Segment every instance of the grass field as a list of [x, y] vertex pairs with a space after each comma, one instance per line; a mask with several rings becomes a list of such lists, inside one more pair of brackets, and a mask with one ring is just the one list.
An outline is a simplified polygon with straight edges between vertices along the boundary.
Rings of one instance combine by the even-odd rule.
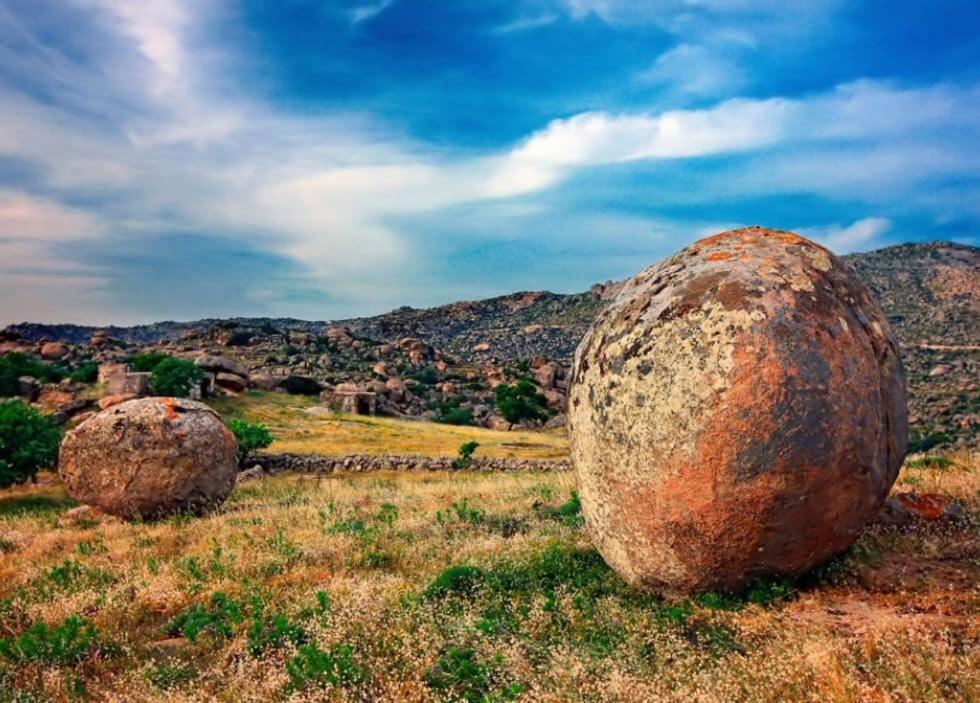
[[460, 445], [473, 439], [480, 443], [479, 455], [499, 457], [562, 458], [567, 457], [567, 444], [563, 430], [538, 432], [496, 431], [474, 427], [465, 427], [426, 422], [336, 414], [323, 416], [306, 413], [307, 408], [324, 405], [320, 400], [301, 396], [253, 391], [238, 396], [213, 400], [209, 403], [225, 417], [238, 417], [266, 424], [274, 434], [275, 441], [268, 451], [273, 452], [316, 453], [327, 455], [397, 453], [409, 453], [436, 456], [455, 456]]
[[0, 494], [0, 701], [116, 700], [121, 701], [341, 701], [971, 701], [980, 698], [980, 492], [977, 466], [906, 467], [898, 487], [945, 493], [961, 500], [964, 510], [956, 521], [868, 531], [849, 553], [801, 584], [763, 583], [737, 599], [710, 594], [686, 602], [668, 602], [625, 588], [591, 547], [572, 496], [573, 475], [552, 473], [283, 476], [241, 484], [218, 512], [200, 519], [178, 517], [155, 523], [124, 523], [75, 510], [54, 479]]

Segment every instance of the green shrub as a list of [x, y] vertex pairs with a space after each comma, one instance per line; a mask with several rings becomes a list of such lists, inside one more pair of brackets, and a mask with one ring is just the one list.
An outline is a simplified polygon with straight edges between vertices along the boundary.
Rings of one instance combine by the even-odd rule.
[[548, 417], [547, 399], [542, 394], [538, 393], [533, 383], [525, 379], [520, 379], [514, 385], [500, 384], [494, 390], [494, 401], [498, 411], [511, 425], [526, 420], [542, 420]]
[[70, 377], [73, 382], [82, 383], [93, 383], [97, 380], [98, 374], [98, 365], [94, 362], [84, 362], [80, 364], [71, 372]]
[[425, 679], [428, 686], [433, 689], [448, 692], [454, 700], [462, 700], [468, 703], [483, 703], [493, 700], [512, 700], [518, 697], [524, 688], [518, 683], [508, 684], [497, 690], [493, 684], [491, 667], [479, 660], [472, 648], [450, 648], [448, 652], [438, 660], [435, 666], [426, 673]]
[[194, 643], [202, 633], [209, 633], [217, 639], [225, 639], [232, 636], [234, 627], [245, 620], [241, 605], [221, 592], [214, 592], [206, 606], [194, 604], [173, 618], [164, 628], [169, 635], [181, 635]]
[[239, 466], [243, 465], [249, 454], [256, 450], [268, 447], [273, 442], [273, 437], [265, 425], [258, 423], [252, 423], [238, 419], [231, 419], [226, 423], [235, 436], [238, 443], [238, 456]]
[[247, 649], [250, 654], [257, 657], [264, 652], [282, 647], [287, 643], [298, 645], [304, 644], [308, 639], [307, 633], [301, 626], [291, 623], [284, 612], [267, 612], [264, 601], [257, 595], [252, 598], [249, 616], [249, 624], [247, 630]]
[[37, 623], [18, 638], [0, 639], [0, 657], [16, 663], [35, 662], [51, 664], [68, 664], [77, 662], [86, 657], [97, 644], [97, 630], [84, 619], [74, 616], [70, 616], [57, 626], [49, 627], [43, 623]]
[[455, 522], [460, 523], [466, 523], [475, 526], [484, 520], [485, 516], [484, 512], [476, 508], [470, 507], [468, 503], [468, 499], [465, 498], [461, 501], [454, 501], [449, 508], [444, 512], [439, 510], [436, 514], [436, 519], [437, 523], [445, 525], [451, 524]]
[[447, 568], [434, 579], [427, 588], [424, 594], [427, 598], [435, 598], [448, 595], [467, 595], [473, 593], [482, 582], [486, 573], [480, 568], [468, 565], [455, 565]]
[[60, 432], [54, 421], [19, 399], [0, 403], [0, 488], [6, 488], [33, 478], [39, 469], [50, 467], [56, 463], [60, 438]]
[[464, 408], [457, 407], [455, 408], [448, 408], [435, 417], [434, 421], [439, 423], [460, 426], [470, 426], [474, 425], [474, 420], [471, 411]]
[[472, 463], [472, 458], [475, 451], [480, 445], [475, 441], [469, 441], [459, 446], [458, 451], [458, 457], [452, 462], [451, 467], [454, 470], [464, 470], [470, 467]]
[[936, 456], [928, 455], [917, 459], [906, 461], [906, 467], [910, 469], [946, 469], [954, 465], [954, 462], [943, 456]]
[[0, 356], [0, 397], [12, 397], [18, 395], [18, 379], [23, 376], [28, 376], [45, 383], [54, 383], [60, 381], [65, 375], [61, 368], [44, 364], [21, 353], [11, 352]]
[[162, 362], [167, 359], [171, 358], [169, 355], [158, 352], [150, 352], [128, 357], [125, 361], [133, 372], [152, 372]]
[[165, 663], [160, 663], [152, 666], [144, 673], [144, 677], [154, 686], [163, 690], [174, 688], [190, 680], [194, 677], [194, 671], [186, 666], [178, 665], [172, 665]]
[[188, 395], [191, 389], [200, 384], [204, 374], [192, 361], [171, 357], [161, 361], [154, 367], [149, 380], [149, 388], [152, 393], [159, 396], [166, 396], [183, 397]]
[[360, 681], [363, 677], [363, 671], [352, 661], [353, 645], [347, 644], [335, 643], [326, 651], [320, 649], [315, 642], [298, 648], [298, 654], [286, 662], [286, 669], [293, 690], [302, 689], [312, 684], [322, 686], [331, 685], [335, 686]]

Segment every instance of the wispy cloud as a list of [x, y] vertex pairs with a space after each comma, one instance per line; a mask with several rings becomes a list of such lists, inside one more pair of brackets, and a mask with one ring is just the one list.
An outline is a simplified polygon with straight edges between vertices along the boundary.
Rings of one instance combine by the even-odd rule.
[[844, 226], [838, 223], [823, 226], [798, 228], [800, 233], [819, 242], [836, 253], [847, 253], [857, 250], [865, 249], [876, 241], [891, 228], [892, 224], [889, 219], [878, 217], [868, 217]]
[[[609, 109], [570, 110], [507, 144], [451, 144], [422, 140], [398, 123], [398, 110], [301, 109], [227, 79], [231, 48], [216, 42], [210, 20], [221, 16], [222, 0], [131, 3], [124, 0], [74, 0], [72, 6], [98, 41], [71, 52], [58, 44], [37, 16], [0, 9], [0, 167], [21, 175], [0, 180], [0, 282], [29, 287], [37, 299], [26, 309], [8, 296], [0, 299], [0, 318], [19, 319], [54, 309], [74, 285], [81, 299], [118, 312], [125, 301], [106, 302], [107, 286], [132, 284], [108, 268], [127, 264], [90, 248], [89, 260], [61, 269], [65, 242], [103, 243], [105, 253], [125, 241], [127, 253], [163, 245], [169, 235], [190, 249], [188, 237], [206, 238], [208, 257], [222, 239], [263, 260], [249, 275], [269, 276], [269, 287], [283, 284], [269, 272], [288, 268], [289, 277], [332, 301], [359, 301], [361, 310], [390, 307], [421, 286], [409, 274], [431, 264], [417, 257], [419, 231], [403, 229], [405, 221], [425, 222], [431, 233], [430, 254], [452, 239], [446, 228], [490, 238], [489, 229], [467, 221], [465, 213], [494, 211], [494, 230], [527, 242], [549, 226], [573, 233], [559, 251], [571, 261], [576, 237], [592, 246], [618, 227], [663, 252], [716, 221], [761, 221], [753, 212], [711, 213], [672, 223], [663, 213], [637, 214], [640, 210], [802, 195], [846, 201], [846, 214], [824, 213], [782, 225], [804, 225], [834, 249], [848, 250], [882, 241], [894, 231], [893, 221], [912, 209], [920, 216], [976, 217], [976, 205], [963, 195], [980, 176], [980, 88], [974, 84], [854, 80], [806, 92], [714, 99], [752, 81], [737, 57], [766, 45], [759, 35], [766, 26], [794, 33], [800, 24], [834, 11], [838, 4], [822, 1], [796, 15], [786, 4], [712, 0], [654, 3], [602, 0], [520, 3], [506, 23], [493, 14], [482, 36], [489, 41], [529, 41], [532, 37], [494, 36], [565, 24], [655, 25], [674, 40], [655, 58], [645, 57], [636, 65], [649, 67], [642, 89], [668, 91]], [[681, 183], [663, 175], [630, 187], [623, 177], [614, 196], [569, 214], [553, 204], [556, 194], [615, 168], [619, 176], [664, 164], [684, 164], [689, 181]], [[365, 22], [389, 9], [390, 2], [354, 4], [338, 22]], [[281, 299], [251, 279], [241, 285], [256, 304]], [[685, 109], [662, 109], [663, 97], [679, 93]], [[698, 37], [690, 35], [698, 17], [707, 22]], [[37, 283], [61, 271], [57, 286]], [[389, 51], [401, 36], [380, 45]]]

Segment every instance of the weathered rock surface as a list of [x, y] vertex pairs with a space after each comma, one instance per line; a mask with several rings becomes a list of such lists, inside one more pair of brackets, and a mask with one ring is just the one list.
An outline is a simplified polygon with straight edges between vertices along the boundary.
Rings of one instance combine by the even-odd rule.
[[155, 517], [180, 511], [200, 512], [224, 501], [233, 487], [237, 470], [235, 438], [215, 412], [202, 403], [182, 399], [153, 397], [131, 400], [112, 406], [67, 433], [61, 447], [59, 472], [70, 495], [77, 500], [111, 514], [123, 517]]
[[568, 409], [571, 454], [578, 478], [583, 511], [594, 541], [607, 562], [631, 584], [670, 594], [709, 589], [735, 589], [758, 577], [800, 574], [850, 545], [879, 508], [897, 474], [906, 449], [907, 431], [905, 379], [897, 344], [876, 301], [847, 265], [823, 248], [791, 233], [748, 227], [701, 240], [627, 282], [615, 302], [602, 313], [576, 352]]

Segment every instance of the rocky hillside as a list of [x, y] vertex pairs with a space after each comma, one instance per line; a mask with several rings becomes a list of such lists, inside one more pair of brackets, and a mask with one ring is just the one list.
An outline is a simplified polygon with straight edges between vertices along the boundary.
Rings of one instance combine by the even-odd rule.
[[[548, 292], [523, 292], [485, 300], [460, 302], [428, 309], [400, 308], [382, 315], [331, 322], [263, 318], [160, 323], [130, 327], [104, 328], [110, 337], [131, 345], [169, 345], [234, 347], [253, 370], [312, 374], [325, 383], [368, 380], [379, 376], [371, 367], [380, 359], [396, 366], [407, 362], [375, 353], [380, 344], [393, 346], [410, 337], [455, 363], [484, 368], [480, 381], [500, 375], [507, 366], [534, 358], [568, 363], [580, 338], [599, 311], [614, 297], [620, 286], [610, 281], [578, 294], [561, 295]], [[914, 449], [927, 449], [932, 446], [979, 445], [980, 396], [980, 249], [946, 242], [902, 245], [845, 257], [877, 295], [902, 344], [910, 390], [910, 416]], [[43, 338], [85, 345], [96, 328], [26, 323], [12, 326], [0, 335], [37, 342]], [[327, 359], [322, 348], [295, 343], [297, 337], [318, 339], [339, 328], [359, 344], [349, 354]], [[438, 377], [438, 382], [461, 380]]]

